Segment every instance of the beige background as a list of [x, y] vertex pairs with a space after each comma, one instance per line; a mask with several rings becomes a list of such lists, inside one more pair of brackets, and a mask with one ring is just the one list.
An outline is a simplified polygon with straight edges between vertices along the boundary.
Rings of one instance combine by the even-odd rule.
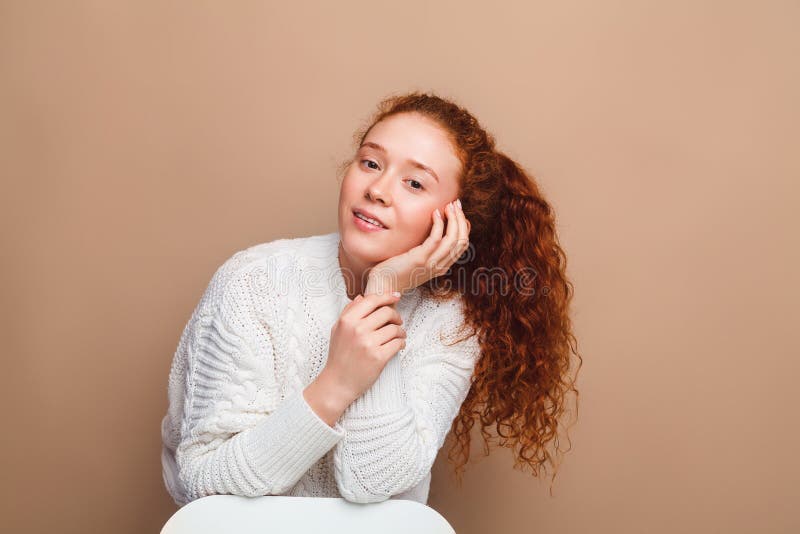
[[582, 355], [580, 417], [551, 498], [545, 482], [513, 469], [506, 449], [470, 466], [460, 490], [449, 480], [443, 452], [436, 463], [430, 505], [447, 517], [459, 533], [510, 532], [571, 533], [798, 533], [798, 357], [800, 118], [800, 6], [799, 2], [658, 1], [458, 2], [361, 3], [0, 1], [0, 149], [2, 252], [3, 425], [0, 530], [7, 532], [156, 532], [175, 509], [161, 482], [159, 422], [166, 408], [166, 374], [181, 331], [216, 267], [238, 249], [277, 238], [325, 233], [336, 229], [336, 165], [350, 150], [352, 134], [384, 95], [411, 89], [433, 90], [464, 103], [497, 136], [500, 147], [534, 173], [555, 208], [576, 291], [574, 318]]

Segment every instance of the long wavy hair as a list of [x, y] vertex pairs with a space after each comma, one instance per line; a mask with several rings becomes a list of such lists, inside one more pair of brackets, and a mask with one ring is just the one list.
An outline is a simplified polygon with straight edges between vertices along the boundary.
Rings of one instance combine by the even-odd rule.
[[[458, 196], [471, 226], [468, 249], [446, 272], [419, 287], [432, 298], [448, 298], [457, 292], [464, 300], [465, 323], [479, 339], [481, 353], [472, 378], [471, 387], [450, 430], [454, 440], [448, 455], [459, 485], [470, 454], [470, 431], [477, 420], [484, 440], [484, 456], [488, 455], [494, 437], [499, 445], [514, 449], [514, 468], [529, 468], [535, 476], [547, 472], [547, 465], [554, 467], [550, 493], [563, 453], [571, 450], [559, 448], [560, 429], [564, 427], [571, 392], [575, 392], [575, 421], [578, 414], [578, 391], [574, 383], [583, 360], [578, 351], [570, 317], [570, 303], [575, 289], [566, 274], [566, 256], [558, 241], [553, 208], [544, 198], [532, 176], [495, 146], [495, 140], [464, 107], [432, 93], [414, 92], [386, 97], [372, 116], [354, 135], [355, 147], [359, 147], [374, 124], [399, 113], [417, 113], [435, 122], [447, 133], [462, 164]], [[353, 160], [348, 158], [338, 169], [341, 177]], [[577, 366], [572, 365], [571, 353], [577, 355]], [[489, 432], [494, 427], [497, 437]]]

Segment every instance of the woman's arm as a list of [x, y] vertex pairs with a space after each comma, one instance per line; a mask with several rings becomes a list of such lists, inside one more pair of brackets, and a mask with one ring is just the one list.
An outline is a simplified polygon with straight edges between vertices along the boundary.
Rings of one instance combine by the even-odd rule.
[[221, 268], [210, 284], [198, 310], [187, 325], [174, 365], [185, 362], [185, 380], [170, 398], [170, 413], [178, 413], [180, 420], [171, 422], [180, 430], [174, 458], [185, 503], [211, 494], [232, 494], [250, 496], [282, 494], [289, 490], [305, 472], [340, 440], [344, 433], [340, 426], [327, 424], [307, 403], [302, 390], [297, 390], [282, 400], [278, 399], [280, 377], [274, 376], [275, 358], [269, 327], [264, 317], [254, 313], [253, 294], [248, 270], [245, 266], [234, 270]]
[[344, 412], [350, 405], [354, 399], [342, 388], [340, 384], [323, 369], [314, 381], [305, 388], [303, 393], [306, 401], [315, 413], [331, 427], [336, 427], [336, 424]]
[[[348, 500], [361, 503], [378, 502], [404, 492], [418, 484], [429, 472], [471, 384], [471, 376], [480, 350], [475, 337], [449, 347], [439, 342], [436, 334], [443, 325], [440, 319], [428, 321], [426, 339], [404, 355], [409, 367], [405, 369], [398, 354], [387, 363], [377, 381], [348, 408], [340, 422], [345, 432], [344, 438], [336, 445], [334, 454], [335, 476], [340, 494]], [[444, 317], [445, 321], [454, 317], [452, 313]]]

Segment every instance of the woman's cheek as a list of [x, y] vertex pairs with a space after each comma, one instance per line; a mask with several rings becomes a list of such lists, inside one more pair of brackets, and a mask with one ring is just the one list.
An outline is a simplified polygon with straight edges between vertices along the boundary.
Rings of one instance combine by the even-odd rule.
[[415, 233], [415, 240], [417, 245], [422, 244], [429, 236], [431, 232], [433, 225], [433, 221], [430, 221], [419, 227]]

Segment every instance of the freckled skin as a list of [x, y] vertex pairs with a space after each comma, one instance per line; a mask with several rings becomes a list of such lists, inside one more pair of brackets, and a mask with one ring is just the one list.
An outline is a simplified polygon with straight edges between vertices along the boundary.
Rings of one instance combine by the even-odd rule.
[[[338, 226], [341, 239], [339, 257], [341, 267], [349, 270], [357, 285], [353, 292], [361, 292], [365, 272], [381, 261], [409, 250], [423, 242], [429, 234], [433, 223], [432, 213], [438, 207], [442, 212], [446, 204], [456, 199], [459, 191], [459, 179], [462, 168], [453, 146], [444, 130], [430, 120], [416, 113], [403, 113], [388, 118], [373, 126], [364, 141], [377, 143], [386, 148], [387, 152], [372, 148], [362, 147], [356, 154], [341, 183], [338, 205]], [[366, 209], [383, 221], [388, 228], [379, 232], [365, 232], [358, 229], [352, 221], [352, 210], [357, 207]], [[413, 159], [433, 169], [439, 180], [408, 162], [407, 159]]]

